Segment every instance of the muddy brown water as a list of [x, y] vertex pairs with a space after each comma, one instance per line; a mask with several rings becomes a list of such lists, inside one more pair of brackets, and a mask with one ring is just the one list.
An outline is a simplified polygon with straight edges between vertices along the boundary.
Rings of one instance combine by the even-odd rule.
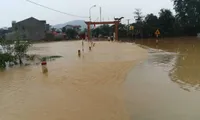
[[129, 43], [101, 42], [97, 42], [92, 51], [89, 51], [89, 45], [86, 41], [84, 53], [78, 58], [78, 50], [82, 49], [81, 45], [82, 45], [81, 41], [76, 41], [74, 42], [60, 42], [36, 44], [30, 49], [29, 54], [37, 54], [47, 56], [62, 56], [62, 58], [47, 63], [49, 74], [42, 74], [40, 65], [12, 68], [0, 73], [0, 120], [129, 120], [129, 115], [125, 105], [122, 88], [128, 71], [136, 64], [146, 57], [147, 51], [133, 44]]
[[63, 57], [48, 63], [49, 74], [42, 74], [40, 65], [12, 68], [0, 73], [0, 120], [89, 120], [199, 120], [200, 102], [199, 88], [200, 84], [199, 64], [200, 56], [200, 40], [193, 38], [177, 38], [159, 41], [156, 45], [154, 40], [140, 41], [135, 42], [140, 46], [146, 49], [144, 50], [133, 44], [127, 43], [117, 43], [103, 42], [97, 43], [94, 49], [90, 52], [88, 48], [90, 46], [85, 42], [85, 53], [79, 58], [77, 54], [78, 49], [81, 49], [81, 41], [71, 42], [61, 42], [36, 44], [30, 49], [29, 53], [47, 56], [57, 55]]
[[178, 38], [174, 39], [168, 39], [160, 40], [158, 44], [155, 43], [155, 40], [146, 40], [136, 41], [140, 46], [148, 50], [148, 59], [134, 67], [128, 75], [126, 79], [125, 88], [125, 92], [127, 107], [129, 112], [131, 116], [131, 120], [200, 120], [200, 113], [199, 115], [200, 108], [200, 103], [199, 105], [200, 97], [200, 53], [200, 39], [192, 38]]

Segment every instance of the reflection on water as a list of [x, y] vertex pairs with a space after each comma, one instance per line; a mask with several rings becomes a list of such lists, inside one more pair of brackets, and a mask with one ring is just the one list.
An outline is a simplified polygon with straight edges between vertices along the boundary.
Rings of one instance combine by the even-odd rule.
[[[154, 40], [150, 42], [150, 40], [144, 41], [138, 41], [139, 44], [147, 46], [151, 48], [155, 48], [161, 50], [167, 51], [172, 53], [177, 54], [176, 56], [176, 60], [171, 71], [170, 71], [169, 75], [172, 81], [173, 81], [179, 84], [183, 89], [188, 90], [194, 88], [197, 90], [200, 86], [200, 73], [199, 75], [200, 67], [200, 53], [199, 55], [200, 49], [200, 39], [193, 38], [183, 39], [180, 38], [178, 39], [160, 40], [159, 44], [155, 44]], [[161, 54], [153, 56], [156, 57], [155, 62], [167, 64], [173, 57], [175, 57], [174, 55], [164, 54]]]

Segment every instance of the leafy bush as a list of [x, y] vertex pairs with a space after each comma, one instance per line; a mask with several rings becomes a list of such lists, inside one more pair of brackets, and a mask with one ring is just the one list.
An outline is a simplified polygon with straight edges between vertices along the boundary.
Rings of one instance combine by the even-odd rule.
[[5, 68], [6, 66], [6, 62], [11, 62], [16, 63], [15, 60], [16, 62], [16, 57], [8, 53], [0, 53], [0, 68]]
[[27, 41], [19, 41], [19, 40], [15, 42], [14, 47], [15, 55], [18, 59], [21, 66], [23, 64], [22, 59], [23, 58], [24, 58], [27, 52], [29, 47], [30, 47], [31, 44]]
[[12, 62], [16, 64], [19, 60], [19, 64], [22, 65], [23, 63], [22, 58], [23, 60], [26, 56], [26, 52], [27, 54], [28, 49], [31, 45], [28, 41], [24, 41], [24, 38], [20, 37], [19, 34], [16, 34], [16, 41], [12, 41], [3, 39], [1, 37], [0, 42], [1, 47], [2, 45], [3, 51], [4, 52], [0, 53], [0, 66], [1, 68], [5, 68], [6, 66], [6, 62]]

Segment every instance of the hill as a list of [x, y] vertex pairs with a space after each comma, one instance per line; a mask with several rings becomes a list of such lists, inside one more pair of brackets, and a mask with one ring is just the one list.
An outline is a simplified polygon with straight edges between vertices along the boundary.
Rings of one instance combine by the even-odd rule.
[[82, 30], [88, 27], [86, 26], [88, 25], [86, 25], [84, 20], [75, 20], [71, 21], [61, 24], [54, 25], [53, 27], [59, 29], [67, 25], [80, 25]]

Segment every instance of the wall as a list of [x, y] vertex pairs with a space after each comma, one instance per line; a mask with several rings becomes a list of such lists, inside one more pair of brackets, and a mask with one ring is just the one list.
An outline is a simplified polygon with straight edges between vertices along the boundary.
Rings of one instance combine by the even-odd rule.
[[24, 37], [26, 37], [26, 39], [31, 40], [40, 40], [45, 38], [46, 22], [42, 22], [33, 18], [31, 18], [26, 20], [25, 20], [21, 22], [17, 23], [13, 25], [14, 30], [19, 32], [25, 35]]

